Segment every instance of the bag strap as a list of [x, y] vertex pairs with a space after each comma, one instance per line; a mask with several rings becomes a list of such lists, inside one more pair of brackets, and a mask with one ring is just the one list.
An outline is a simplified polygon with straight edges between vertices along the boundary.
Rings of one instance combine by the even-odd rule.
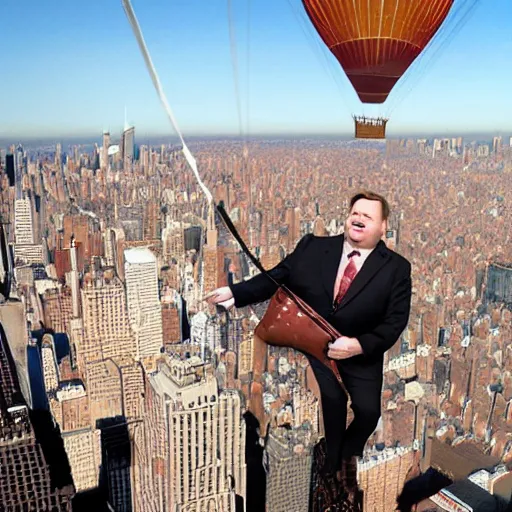
[[221, 201], [216, 207], [227, 228], [238, 242], [240, 245], [243, 251], [251, 260], [258, 269], [274, 283], [277, 287], [282, 289], [296, 304], [302, 311], [326, 332], [327, 332], [331, 335], [321, 323], [308, 311], [301, 305], [294, 293], [285, 286], [277, 282], [264, 268], [261, 263], [250, 251], [242, 238], [233, 224], [229, 216], [225, 210], [224, 206]]
[[[244, 253], [248, 256], [255, 266], [277, 286], [285, 291], [287, 294], [307, 316], [326, 332], [331, 335], [318, 320], [305, 311], [292, 292], [285, 286], [277, 282], [264, 268], [261, 263], [251, 252], [238, 232], [226, 211], [222, 202], [215, 204], [217, 210], [227, 228], [240, 245]], [[348, 394], [343, 382], [336, 363], [333, 359], [329, 359], [330, 366], [337, 380], [345, 393]]]
[[222, 202], [215, 205], [218, 212], [221, 217], [227, 228], [240, 245], [244, 253], [247, 255], [254, 265], [276, 285], [281, 286], [265, 269], [262, 265], [260, 261], [253, 255], [247, 246], [235, 227], [226, 211]]

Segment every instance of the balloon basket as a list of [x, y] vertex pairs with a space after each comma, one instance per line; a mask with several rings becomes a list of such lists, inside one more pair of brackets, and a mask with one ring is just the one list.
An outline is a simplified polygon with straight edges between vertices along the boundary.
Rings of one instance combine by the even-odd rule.
[[388, 119], [382, 118], [374, 118], [363, 116], [353, 116], [355, 123], [355, 139], [385, 139], [385, 132]]

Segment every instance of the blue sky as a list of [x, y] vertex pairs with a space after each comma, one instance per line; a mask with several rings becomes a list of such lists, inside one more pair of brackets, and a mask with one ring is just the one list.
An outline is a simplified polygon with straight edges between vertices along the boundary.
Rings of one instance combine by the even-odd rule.
[[[17, 138], [24, 137], [100, 135], [104, 128], [115, 134], [122, 130], [125, 105], [138, 137], [173, 133], [160, 105], [119, 0], [62, 1], [58, 0], [2, 0], [1, 50], [3, 57], [3, 78], [0, 84], [0, 136]], [[234, 7], [242, 110], [247, 134], [284, 133], [351, 133], [352, 127], [351, 113], [374, 112], [362, 107], [335, 60], [315, 43], [312, 30], [305, 33], [296, 16], [301, 0], [232, 0]], [[476, 12], [418, 81], [414, 79], [419, 70], [413, 69], [409, 79], [415, 86], [392, 111], [389, 133], [486, 132], [512, 133], [512, 2], [508, 0], [481, 0]], [[132, 0], [164, 88], [184, 135], [211, 134], [238, 134], [239, 128], [230, 46], [227, 0]], [[247, 48], [247, 7], [251, 4], [249, 52]]]

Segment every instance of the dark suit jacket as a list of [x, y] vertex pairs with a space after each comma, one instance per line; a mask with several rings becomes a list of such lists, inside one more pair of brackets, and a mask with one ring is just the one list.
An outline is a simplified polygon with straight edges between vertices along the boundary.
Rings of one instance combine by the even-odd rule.
[[[339, 361], [340, 370], [347, 374], [370, 379], [382, 376], [384, 353], [395, 344], [408, 323], [411, 299], [411, 265], [405, 258], [387, 248], [381, 240], [361, 268], [339, 306], [333, 307], [334, 286], [343, 248], [344, 236], [320, 237], [309, 234], [302, 238], [293, 252], [269, 272], [276, 281], [287, 286], [336, 328], [342, 335], [357, 338], [362, 346], [363, 354]], [[267, 300], [276, 292], [276, 285], [262, 273], [249, 280], [230, 285], [237, 308]]]

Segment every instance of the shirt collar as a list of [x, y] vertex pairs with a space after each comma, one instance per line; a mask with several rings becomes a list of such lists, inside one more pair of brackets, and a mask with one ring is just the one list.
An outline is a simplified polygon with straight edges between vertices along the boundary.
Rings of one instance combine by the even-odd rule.
[[343, 253], [344, 255], [348, 255], [349, 254], [353, 251], [358, 251], [361, 255], [361, 257], [365, 258], [375, 249], [373, 248], [369, 249], [361, 248], [356, 248], [351, 245], [347, 237], [344, 241]]

